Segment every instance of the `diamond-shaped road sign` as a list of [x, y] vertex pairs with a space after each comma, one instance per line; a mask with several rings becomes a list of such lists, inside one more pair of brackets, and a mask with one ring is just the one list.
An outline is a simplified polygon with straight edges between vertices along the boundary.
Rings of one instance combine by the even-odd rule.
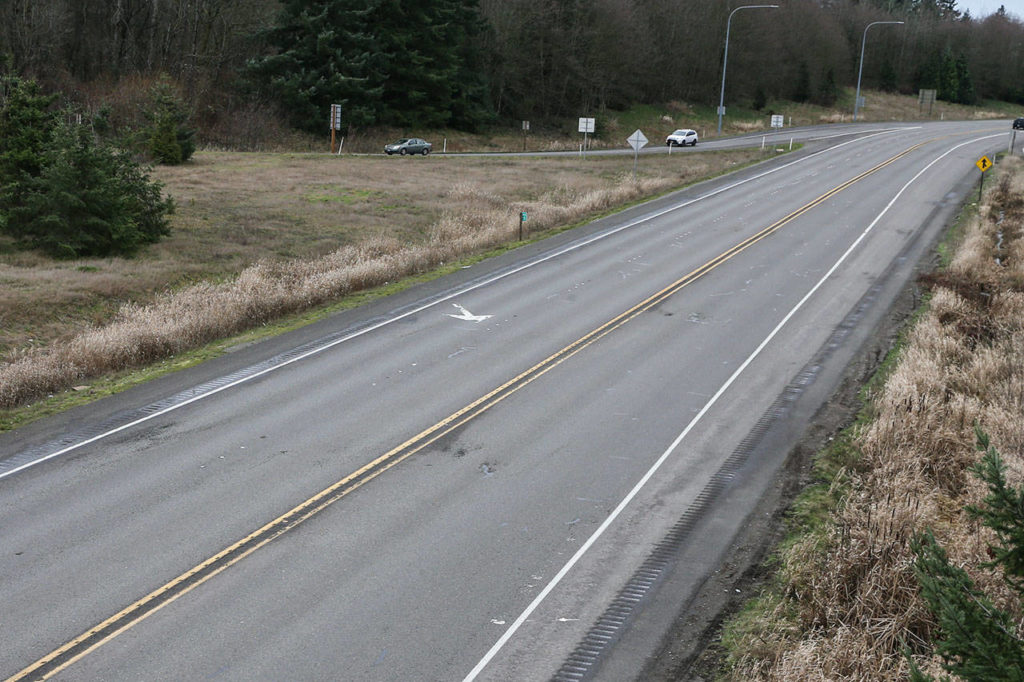
[[627, 140], [631, 147], [636, 151], [638, 151], [648, 143], [648, 138], [643, 134], [641, 130], [637, 129]]
[[983, 173], [992, 167], [992, 163], [987, 156], [983, 156], [975, 164]]

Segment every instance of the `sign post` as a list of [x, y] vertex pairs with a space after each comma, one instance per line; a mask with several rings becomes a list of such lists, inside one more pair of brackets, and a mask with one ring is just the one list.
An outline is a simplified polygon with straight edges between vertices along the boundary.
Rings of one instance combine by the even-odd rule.
[[342, 108], [340, 104], [332, 104], [331, 107], [330, 119], [331, 137], [331, 154], [335, 153], [336, 130], [337, 131], [341, 129], [341, 120]]
[[579, 132], [584, 133], [584, 138], [583, 145], [581, 148], [582, 155], [585, 156], [587, 147], [587, 135], [595, 131], [595, 118], [585, 118], [581, 117], [579, 120], [579, 126], [578, 128]]
[[523, 241], [523, 230], [524, 224], [527, 220], [528, 216], [527, 211], [520, 211], [519, 234], [519, 241]]
[[981, 202], [984, 177], [985, 172], [992, 167], [992, 163], [987, 156], [982, 156], [975, 164], [981, 172], [981, 179], [979, 187], [979, 196], [978, 201]]
[[647, 144], [648, 140], [641, 130], [638, 129], [626, 140], [634, 150], [634, 161], [633, 178], [634, 184], [637, 180], [637, 176], [638, 158], [639, 150]]
[[937, 90], [933, 89], [919, 89], [919, 114], [923, 112], [923, 108], [926, 104], [928, 107], [928, 116], [932, 116], [932, 111], [936, 98]]
[[526, 140], [527, 134], [530, 129], [530, 122], [527, 120], [523, 120], [522, 123], [523, 148], [523, 152], [527, 151], [526, 150]]

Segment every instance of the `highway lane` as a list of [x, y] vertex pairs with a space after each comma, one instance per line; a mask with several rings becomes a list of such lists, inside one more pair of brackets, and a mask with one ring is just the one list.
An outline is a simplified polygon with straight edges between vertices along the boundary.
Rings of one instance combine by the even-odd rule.
[[[766, 130], [734, 136], [702, 138], [697, 146], [668, 148], [660, 136], [654, 135], [640, 151], [640, 155], [692, 153], [698, 151], [736, 149], [767, 146], [788, 151], [791, 145], [832, 141], [850, 136], [876, 133], [883, 130], [902, 131], [918, 128], [921, 124], [916, 122], [895, 122], [886, 124], [868, 123], [853, 123], [824, 126], [804, 126]], [[443, 155], [456, 157], [463, 156], [578, 156], [583, 154], [582, 149], [565, 151], [485, 152], [450, 152]], [[586, 151], [586, 156], [633, 155], [634, 151], [624, 138], [612, 142], [615, 146], [608, 148], [591, 148]], [[1010, 120], [986, 122], [991, 125], [1010, 127]]]
[[[990, 124], [942, 124], [844, 141], [846, 145], [700, 187], [608, 220], [578, 239], [571, 235], [481, 276], [470, 291], [438, 282], [420, 307], [411, 299], [396, 309], [406, 316], [273, 372], [1, 480], [0, 613], [4, 615], [0, 672], [12, 675], [323, 490], [536, 366], [541, 368], [498, 393], [494, 405], [448, 434], [443, 425], [392, 458], [409, 457], [133, 625], [153, 601], [129, 615], [125, 631], [72, 662], [57, 678], [392, 679], [459, 679], [479, 665], [484, 679], [541, 679], [556, 671], [632, 573], [680, 518], [785, 388], [815, 355], [971, 167], [978, 155], [1005, 147], [1005, 130]], [[723, 519], [707, 539], [691, 538], [679, 552], [700, 547], [693, 582], [712, 565], [745, 511], [740, 503], [704, 511], [704, 521]], [[605, 324], [776, 223], [774, 231], [618, 326]], [[956, 145], [976, 138], [924, 172], [826, 279], [821, 279], [914, 174]], [[552, 582], [663, 454], [662, 466], [556, 583]], [[0, 438], [3, 457], [46, 435], [44, 424], [28, 435]], [[351, 329], [367, 329], [357, 315], [343, 318]], [[70, 649], [55, 665], [84, 653]], [[874, 169], [848, 188], [830, 192]], [[750, 355], [776, 330], [759, 355]], [[487, 654], [504, 634], [508, 642]]]

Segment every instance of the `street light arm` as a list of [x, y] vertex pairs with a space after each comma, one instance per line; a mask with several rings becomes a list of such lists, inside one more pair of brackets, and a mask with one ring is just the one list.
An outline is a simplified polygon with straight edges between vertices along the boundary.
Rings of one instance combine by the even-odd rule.
[[717, 133], [721, 136], [724, 101], [724, 93], [729, 41], [729, 37], [732, 17], [737, 11], [745, 9], [766, 8], [779, 8], [779, 5], [746, 5], [737, 7], [730, 12], [727, 21], [727, 28], [723, 61], [722, 76], [719, 107], [718, 108], [718, 126]]
[[862, 38], [862, 45], [860, 55], [857, 84], [855, 96], [855, 103], [853, 116], [853, 120], [856, 121], [859, 107], [861, 81], [867, 32], [869, 28], [875, 25], [886, 24], [893, 24], [902, 25], [906, 22], [900, 21], [877, 21], [870, 23], [865, 27]]

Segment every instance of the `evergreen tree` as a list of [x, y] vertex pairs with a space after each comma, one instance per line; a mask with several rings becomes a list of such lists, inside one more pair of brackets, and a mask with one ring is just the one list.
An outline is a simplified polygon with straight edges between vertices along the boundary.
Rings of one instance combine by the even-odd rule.
[[762, 85], [759, 84], [755, 91], [752, 107], [759, 112], [763, 110], [767, 104], [767, 96]]
[[[945, 670], [971, 682], [1009, 680], [1019, 682], [1024, 680], [1024, 644], [1011, 616], [998, 608], [980, 591], [962, 568], [950, 564], [945, 551], [937, 542], [930, 530], [913, 539], [912, 548], [917, 556], [914, 569], [921, 587], [921, 593], [938, 620], [940, 631], [936, 651], [943, 658]], [[968, 508], [969, 514], [996, 532], [1000, 544], [989, 549], [994, 559], [985, 566], [1002, 568], [1004, 579], [1024, 597], [1024, 489], [1015, 489], [1007, 483], [1004, 465], [998, 452], [990, 445], [988, 437], [978, 429], [978, 445], [986, 454], [972, 472], [987, 484], [989, 493], [980, 506]], [[913, 666], [912, 680], [923, 682], [930, 679]]]
[[945, 19], [955, 19], [961, 17], [961, 12], [956, 8], [957, 3], [956, 0], [937, 0], [937, 5], [939, 10], [939, 14]]
[[455, 67], [452, 73], [452, 78], [447, 84], [450, 89], [449, 119], [445, 123], [459, 129], [474, 130], [479, 125], [492, 119], [489, 90], [480, 52], [481, 40], [488, 28], [480, 14], [477, 0], [462, 0], [448, 3], [438, 14], [444, 28], [443, 40], [455, 48]]
[[811, 97], [811, 88], [809, 68], [806, 61], [801, 60], [798, 67], [797, 77], [792, 94], [792, 99], [797, 102], [807, 102]]
[[[915, 72], [913, 84], [915, 89], [934, 89], [938, 91], [939, 74], [942, 64], [942, 58], [941, 53], [932, 53], [932, 55], [918, 66]], [[938, 92], [935, 94], [938, 98]]]
[[155, 242], [170, 232], [166, 216], [174, 209], [171, 200], [161, 196], [160, 185], [152, 181], [128, 153], [97, 145], [88, 126], [67, 124], [60, 121], [43, 155], [40, 173], [22, 183], [24, 187], [22, 204], [9, 208], [7, 231], [24, 242], [59, 258], [133, 253], [143, 244]]
[[6, 214], [14, 207], [23, 204], [26, 187], [26, 181], [41, 174], [43, 155], [57, 120], [57, 115], [51, 108], [56, 96], [42, 94], [38, 85], [33, 81], [25, 81], [15, 77], [0, 78], [0, 230], [4, 227]]
[[913, 0], [911, 6], [914, 11], [934, 16], [941, 19], [954, 20], [960, 17], [960, 12], [956, 7], [956, 0]]
[[183, 150], [177, 139], [176, 130], [173, 119], [169, 116], [164, 115], [157, 118], [148, 131], [146, 147], [149, 155], [156, 162], [169, 165], [176, 165], [183, 162]]
[[836, 81], [834, 69], [830, 66], [826, 71], [819, 86], [817, 94], [815, 98], [815, 103], [824, 106], [829, 107], [835, 104], [838, 99], [839, 89]]
[[249, 77], [262, 86], [292, 115], [295, 124], [312, 131], [325, 129], [330, 104], [342, 104], [343, 119], [351, 125], [393, 125], [434, 127], [448, 125], [470, 127], [487, 117], [486, 94], [474, 42], [482, 27], [476, 0], [287, 0], [275, 27], [266, 37], [277, 53], [250, 62]]
[[898, 76], [891, 60], [887, 59], [880, 65], [879, 84], [879, 88], [886, 92], [897, 92], [898, 88]]
[[947, 48], [942, 54], [937, 75], [937, 98], [949, 102], [957, 102], [960, 90], [959, 76], [955, 59], [952, 54], [951, 50]]
[[151, 181], [129, 154], [97, 144], [91, 126], [69, 124], [70, 112], [64, 118], [50, 109], [55, 96], [42, 96], [35, 81], [8, 78], [0, 82], [0, 224], [0, 230], [22, 243], [61, 257], [131, 253], [143, 244], [156, 241], [170, 230], [165, 216], [174, 208], [170, 200], [162, 197], [159, 185]]
[[977, 98], [967, 60], [966, 55], [962, 52], [957, 55], [955, 62], [955, 69], [957, 76], [957, 91], [955, 101], [962, 104], [973, 105], [977, 102]]
[[182, 100], [176, 94], [167, 80], [163, 79], [151, 88], [148, 109], [143, 113], [149, 125], [143, 133], [145, 138], [143, 146], [147, 154], [156, 162], [171, 165], [179, 164], [190, 159], [195, 150], [195, 131], [189, 124], [190, 113]]
[[312, 131], [322, 131], [328, 124], [328, 113], [330, 104], [342, 104], [345, 120], [354, 125], [367, 125], [378, 121], [383, 84], [370, 82], [370, 60], [386, 58], [375, 54], [376, 46], [369, 17], [374, 8], [372, 4], [329, 0], [286, 0], [275, 27], [266, 36], [267, 42], [277, 49], [277, 53], [249, 62], [249, 78], [263, 86], [290, 116], [293, 123]]

